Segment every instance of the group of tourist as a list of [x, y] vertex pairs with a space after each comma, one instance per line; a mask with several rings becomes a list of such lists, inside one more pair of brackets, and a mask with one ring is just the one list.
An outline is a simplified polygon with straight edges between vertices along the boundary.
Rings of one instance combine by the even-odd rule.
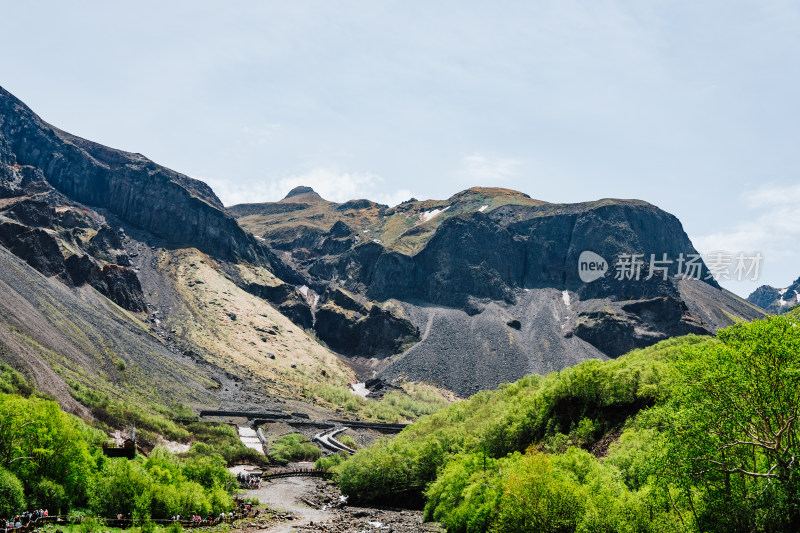
[[49, 513], [47, 509], [39, 509], [34, 511], [27, 511], [12, 518], [6, 520], [0, 519], [0, 531], [7, 533], [27, 527], [49, 516]]
[[261, 479], [259, 475], [256, 475], [248, 473], [238, 473], [237, 476], [237, 480], [241, 489], [246, 489], [251, 490], [260, 488]]

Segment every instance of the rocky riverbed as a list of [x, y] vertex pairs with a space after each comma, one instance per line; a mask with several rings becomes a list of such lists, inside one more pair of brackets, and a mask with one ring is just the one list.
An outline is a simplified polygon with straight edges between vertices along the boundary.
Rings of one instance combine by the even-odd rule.
[[245, 496], [257, 498], [275, 517], [271, 519], [256, 519], [243, 526], [244, 531], [255, 533], [324, 532], [335, 533], [443, 533], [444, 529], [437, 524], [423, 523], [421, 511], [394, 509], [352, 507], [343, 502], [340, 491], [333, 483], [317, 479], [296, 477], [281, 479], [266, 483], [260, 489], [248, 491]]

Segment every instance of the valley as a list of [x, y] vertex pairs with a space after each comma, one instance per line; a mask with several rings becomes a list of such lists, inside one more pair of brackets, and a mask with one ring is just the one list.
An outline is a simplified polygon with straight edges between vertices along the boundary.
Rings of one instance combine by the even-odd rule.
[[[208, 185], [135, 154], [116, 150], [61, 131], [0, 87], [0, 419], [21, 436], [0, 446], [0, 480], [19, 498], [0, 510], [21, 508], [22, 502], [89, 510], [100, 518], [127, 513], [142, 527], [197, 506], [209, 514], [229, 511], [238, 487], [226, 468], [247, 465], [258, 470], [304, 461], [335, 480], [338, 489], [319, 481], [276, 480], [244, 494], [297, 515], [297, 523], [264, 526], [263, 531], [342, 531], [362, 527], [411, 531], [470, 531], [524, 531], [530, 519], [546, 530], [561, 512], [570, 530], [600, 531], [620, 523], [637, 531], [677, 531], [690, 511], [692, 529], [719, 518], [715, 507], [740, 498], [739, 517], [766, 510], [749, 524], [769, 524], [791, 498], [796, 472], [778, 434], [760, 452], [722, 460], [726, 475], [746, 475], [723, 490], [687, 465], [715, 445], [693, 431], [707, 420], [708, 388], [742, 373], [715, 374], [763, 353], [764, 338], [779, 338], [786, 367], [767, 361], [777, 379], [791, 379], [796, 315], [789, 313], [796, 284], [782, 290], [764, 286], [747, 300], [721, 288], [675, 216], [643, 200], [609, 199], [567, 204], [550, 203], [507, 188], [472, 187], [443, 200], [407, 200], [393, 207], [365, 199], [330, 202], [306, 186], [295, 187], [281, 201], [225, 206]], [[774, 460], [775, 501], [754, 503], [734, 491], [774, 490], [746, 476]], [[54, 442], [74, 442], [79, 450], [54, 467], [46, 457], [58, 455]], [[768, 394], [783, 394], [780, 405], [796, 406], [796, 390], [778, 380]], [[587, 281], [580, 266], [587, 251], [603, 269]], [[679, 429], [694, 438], [698, 457], [681, 455]], [[128, 434], [134, 460], [106, 459], [109, 449], [124, 447]], [[623, 257], [651, 258], [627, 277], [619, 266]], [[792, 435], [798, 418], [790, 413], [776, 425]], [[548, 505], [538, 511], [524, 502], [535, 490]], [[47, 423], [25, 418], [23, 404], [34, 413], [52, 413]], [[691, 256], [698, 259], [694, 279], [680, 269]], [[350, 499], [348, 507], [319, 509], [338, 500], [338, 490]], [[693, 376], [706, 379], [707, 389], [696, 390]], [[716, 368], [701, 366], [717, 356]]]

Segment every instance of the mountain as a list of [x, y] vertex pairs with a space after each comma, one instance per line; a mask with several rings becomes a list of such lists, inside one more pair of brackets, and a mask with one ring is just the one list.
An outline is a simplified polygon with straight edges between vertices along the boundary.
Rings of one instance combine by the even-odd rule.
[[[672, 259], [697, 253], [675, 217], [643, 201], [607, 199], [576, 204], [551, 204], [509, 189], [475, 187], [443, 200], [409, 200], [391, 208], [362, 198], [341, 203], [327, 201], [309, 187], [294, 188], [282, 201], [225, 207], [207, 185], [136, 154], [105, 147], [50, 126], [10, 93], [0, 90], [0, 359], [23, 371], [72, 412], [97, 412], [98, 394], [159, 410], [182, 404], [195, 408], [262, 408], [321, 413], [340, 408], [370, 410], [347, 391], [348, 384], [376, 377], [386, 382], [428, 382], [464, 396], [529, 374], [550, 372], [591, 358], [606, 359], [668, 337], [688, 333], [709, 334], [739, 318], [748, 319], [764, 315], [759, 308], [719, 288], [699, 262], [701, 280], [678, 279], [677, 262], [669, 265], [667, 279], [641, 271], [641, 279], [615, 279], [615, 263], [620, 254], [666, 255]], [[606, 269], [584, 283], [578, 262]]]
[[[678, 258], [697, 254], [677, 218], [643, 201], [610, 199], [574, 204], [551, 204], [508, 189], [472, 188], [442, 201], [410, 199], [393, 208], [362, 199], [339, 204], [325, 200], [308, 187], [300, 187], [279, 202], [231, 206], [228, 210], [244, 228], [262, 237], [291, 268], [303, 276], [309, 291], [314, 292], [315, 332], [328, 345], [353, 358], [357, 369], [370, 369], [383, 378], [431, 381], [463, 395], [511, 381], [530, 372], [543, 374], [588, 359], [613, 357], [671, 336], [689, 333], [710, 334], [739, 318], [750, 319], [764, 315], [759, 308], [718, 287], [704, 264], [700, 264], [699, 279], [678, 279]], [[644, 257], [671, 258], [667, 280], [659, 273], [648, 280], [648, 264], [643, 267], [641, 279], [615, 279], [614, 265], [621, 254], [640, 254]], [[582, 252], [591, 251], [606, 262], [606, 275], [586, 284], [577, 271]], [[348, 323], [372, 320], [376, 326], [353, 331]]]
[[761, 286], [748, 296], [747, 300], [772, 314], [778, 314], [786, 311], [800, 304], [800, 277], [790, 285], [784, 288], [776, 288], [766, 285]]
[[313, 387], [330, 386], [345, 389], [355, 378], [354, 372], [334, 353], [319, 344], [302, 328], [310, 327], [311, 309], [295, 286], [297, 276], [262, 243], [239, 226], [207, 185], [161, 166], [140, 155], [112, 149], [74, 136], [46, 123], [12, 95], [0, 87], [0, 353], [0, 358], [34, 379], [40, 390], [54, 395], [66, 409], [86, 414], [87, 390], [152, 409], [184, 404], [196, 408], [280, 407], [285, 401], [302, 410]]

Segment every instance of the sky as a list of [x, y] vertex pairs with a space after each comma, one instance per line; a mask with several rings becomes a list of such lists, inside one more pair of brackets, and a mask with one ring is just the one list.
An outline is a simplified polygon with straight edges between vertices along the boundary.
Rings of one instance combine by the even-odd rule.
[[280, 200], [294, 185], [309, 185], [334, 202], [363, 197], [393, 205], [411, 197], [445, 199], [470, 186], [505, 186], [551, 202], [575, 202], [611, 197], [644, 199], [677, 216], [700, 252], [762, 253], [758, 281], [721, 281], [726, 288], [745, 296], [761, 283], [784, 288], [800, 275], [800, 22], [800, 4], [792, 1], [497, 1], [263, 1], [193, 2], [4, 2], [0, 49], [0, 83], [47, 121], [67, 131], [116, 148], [142, 153], [152, 160], [210, 184], [225, 204]]

